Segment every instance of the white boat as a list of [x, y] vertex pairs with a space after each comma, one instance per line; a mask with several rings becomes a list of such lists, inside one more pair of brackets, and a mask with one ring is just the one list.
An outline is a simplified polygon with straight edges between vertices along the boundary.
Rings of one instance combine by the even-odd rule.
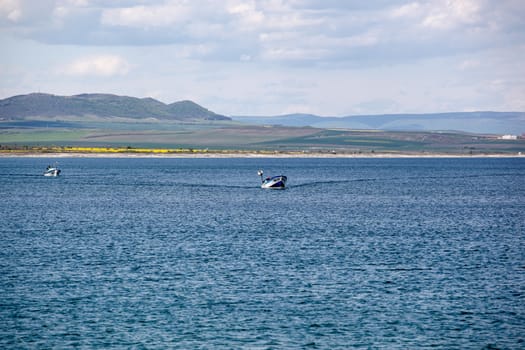
[[263, 171], [259, 169], [258, 174], [261, 178], [262, 184], [261, 183], [261, 188], [266, 189], [285, 189], [287, 178], [287, 177], [283, 175], [279, 175], [271, 177], [263, 178]]
[[61, 172], [61, 171], [58, 167], [56, 162], [53, 166], [49, 165], [47, 167], [45, 173], [44, 171], [44, 176], [53, 177], [58, 177]]

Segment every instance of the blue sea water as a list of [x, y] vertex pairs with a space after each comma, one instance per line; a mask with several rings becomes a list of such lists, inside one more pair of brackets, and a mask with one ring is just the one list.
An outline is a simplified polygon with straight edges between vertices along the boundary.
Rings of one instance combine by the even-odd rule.
[[[525, 349], [525, 159], [59, 159], [63, 172], [60, 178], [45, 178], [41, 173], [53, 159], [0, 157], [0, 349], [100, 348], [182, 349]], [[282, 173], [288, 176], [289, 188], [283, 191], [261, 190], [257, 171], [260, 167], [269, 175]]]

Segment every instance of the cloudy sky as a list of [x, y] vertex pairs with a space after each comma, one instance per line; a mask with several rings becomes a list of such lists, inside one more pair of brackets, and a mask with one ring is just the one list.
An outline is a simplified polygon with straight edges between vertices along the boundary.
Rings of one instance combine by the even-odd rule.
[[167, 103], [190, 99], [218, 113], [229, 115], [272, 115], [296, 112], [333, 116], [360, 114], [462, 111], [480, 110], [525, 111], [525, 0], [223, 0], [0, 0], [0, 98], [37, 91], [61, 95], [97, 92], [155, 98]]

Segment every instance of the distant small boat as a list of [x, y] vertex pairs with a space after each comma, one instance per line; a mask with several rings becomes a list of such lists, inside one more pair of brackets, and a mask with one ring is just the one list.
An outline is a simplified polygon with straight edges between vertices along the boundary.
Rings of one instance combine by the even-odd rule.
[[53, 177], [58, 177], [61, 172], [61, 171], [58, 167], [57, 163], [56, 162], [53, 166], [49, 165], [47, 167], [45, 173], [44, 171], [44, 176]]
[[287, 177], [283, 175], [279, 175], [271, 177], [263, 178], [263, 171], [259, 169], [258, 174], [261, 178], [262, 184], [261, 183], [261, 188], [266, 189], [285, 189], [287, 178]]

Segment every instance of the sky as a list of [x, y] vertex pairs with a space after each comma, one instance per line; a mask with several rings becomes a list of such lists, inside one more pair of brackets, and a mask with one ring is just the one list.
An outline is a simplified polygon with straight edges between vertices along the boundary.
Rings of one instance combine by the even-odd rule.
[[525, 111], [525, 0], [370, 0], [364, 1], [340, 0], [41, 0], [0, 0], [0, 98], [36, 92], [68, 96], [83, 93], [108, 93], [138, 97], [151, 97], [167, 103], [183, 100], [191, 100], [219, 114], [238, 116], [247, 115], [261, 116], [294, 113], [310, 113], [325, 116], [343, 116], [361, 114], [420, 113], [490, 110], [495, 111]]

